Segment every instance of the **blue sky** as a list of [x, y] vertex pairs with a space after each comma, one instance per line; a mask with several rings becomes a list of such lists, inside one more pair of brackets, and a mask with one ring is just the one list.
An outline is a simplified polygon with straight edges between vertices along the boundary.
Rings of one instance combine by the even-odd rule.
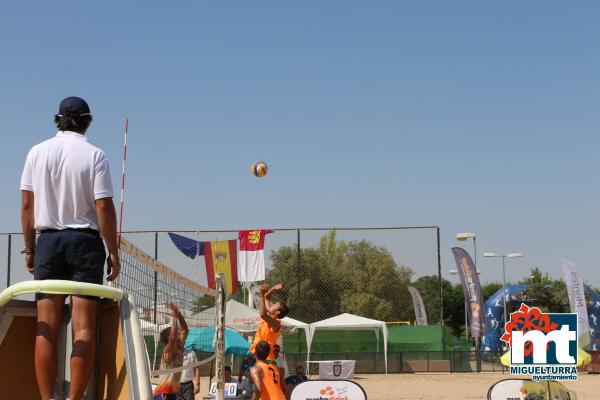
[[[317, 226], [441, 225], [444, 272], [454, 266], [450, 251], [457, 231], [476, 231], [479, 251], [522, 251], [526, 257], [510, 263], [508, 278], [521, 279], [533, 265], [559, 278], [561, 257], [574, 260], [588, 282], [600, 286], [597, 262], [599, 188], [597, 183], [600, 112], [599, 3], [591, 2], [568, 3], [560, 1], [502, 2], [453, 1], [423, 2], [239, 2], [215, 3], [190, 1], [173, 4], [141, 2], [60, 6], [46, 2], [14, 3], [0, 5], [0, 111], [4, 140], [0, 160], [0, 231], [19, 230], [19, 176], [28, 147], [54, 134], [52, 118], [62, 97], [77, 95], [89, 100], [95, 120], [89, 134], [91, 141], [104, 149], [110, 159], [115, 187], [119, 186], [124, 116], [130, 119], [125, 229], [182, 229]], [[390, 247], [399, 263], [407, 264], [422, 274], [436, 271], [432, 234], [368, 235], [373, 242]], [[499, 260], [480, 260], [483, 282], [500, 280]], [[258, 159], [270, 164], [269, 176], [259, 180], [250, 175], [249, 166]], [[167, 259], [187, 274], [189, 268], [164, 244]], [[292, 244], [295, 237], [282, 235], [270, 244]], [[307, 236], [307, 245], [317, 240]]]

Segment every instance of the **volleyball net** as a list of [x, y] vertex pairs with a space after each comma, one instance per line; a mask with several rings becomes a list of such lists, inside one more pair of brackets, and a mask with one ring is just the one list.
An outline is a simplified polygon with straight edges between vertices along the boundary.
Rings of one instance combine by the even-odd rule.
[[182, 325], [173, 313], [174, 305], [180, 312], [190, 331], [187, 342], [189, 348], [191, 345], [200, 359], [196, 365], [208, 362], [215, 357], [215, 335], [217, 291], [203, 286], [182, 275], [126, 240], [122, 237], [120, 245], [121, 272], [114, 286], [123, 290], [126, 295], [133, 299], [140, 321], [140, 327], [147, 349], [153, 375], [162, 375], [182, 369], [180, 365], [165, 365], [162, 355], [169, 336], [169, 330], [175, 322], [180, 329]]

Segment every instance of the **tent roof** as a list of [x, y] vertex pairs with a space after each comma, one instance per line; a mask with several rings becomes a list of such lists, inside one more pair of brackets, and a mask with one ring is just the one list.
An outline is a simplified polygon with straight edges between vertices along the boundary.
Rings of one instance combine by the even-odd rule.
[[[226, 326], [238, 332], [245, 333], [253, 333], [258, 329], [258, 325], [261, 319], [258, 311], [244, 304], [232, 299], [226, 302]], [[302, 322], [288, 317], [282, 319], [282, 333], [289, 334], [294, 332], [298, 329], [308, 329], [308, 324]], [[195, 315], [201, 314], [200, 320], [211, 321], [210, 325], [214, 325], [216, 310], [214, 306]]]
[[286, 317], [281, 320], [285, 327], [285, 325], [287, 325], [292, 326], [297, 328], [306, 329], [309, 325], [305, 323], [295, 319], [288, 317]]
[[358, 329], [379, 329], [386, 326], [385, 322], [367, 318], [347, 313], [345, 313], [323, 320], [311, 324], [311, 329], [319, 328], [322, 329], [341, 329], [345, 328]]

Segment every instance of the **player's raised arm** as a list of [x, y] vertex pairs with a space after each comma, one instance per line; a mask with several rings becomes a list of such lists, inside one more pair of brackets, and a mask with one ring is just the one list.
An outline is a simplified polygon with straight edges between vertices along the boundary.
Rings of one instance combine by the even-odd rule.
[[180, 330], [179, 335], [179, 339], [182, 345], [185, 344], [189, 331], [189, 329], [186, 321], [181, 312], [175, 304], [171, 304], [170, 306], [174, 315], [174, 316], [177, 320], [179, 324]]
[[267, 284], [262, 284], [260, 290], [260, 296], [259, 309], [261, 318], [269, 325], [270, 329], [274, 332], [278, 332], [281, 324], [279, 320], [271, 316], [267, 307], [268, 300], [267, 295], [272, 292]]

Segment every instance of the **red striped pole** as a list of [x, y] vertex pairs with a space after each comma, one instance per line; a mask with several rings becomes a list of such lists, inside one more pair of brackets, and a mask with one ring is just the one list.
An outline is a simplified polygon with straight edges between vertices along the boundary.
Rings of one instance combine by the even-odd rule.
[[127, 145], [128, 123], [128, 118], [126, 118], [125, 121], [124, 142], [124, 146], [122, 166], [122, 183], [121, 187], [120, 210], [119, 222], [118, 241], [118, 246], [120, 247], [121, 238], [122, 232], [123, 212], [124, 206], [124, 200], [125, 178], [125, 169], [127, 153]]

